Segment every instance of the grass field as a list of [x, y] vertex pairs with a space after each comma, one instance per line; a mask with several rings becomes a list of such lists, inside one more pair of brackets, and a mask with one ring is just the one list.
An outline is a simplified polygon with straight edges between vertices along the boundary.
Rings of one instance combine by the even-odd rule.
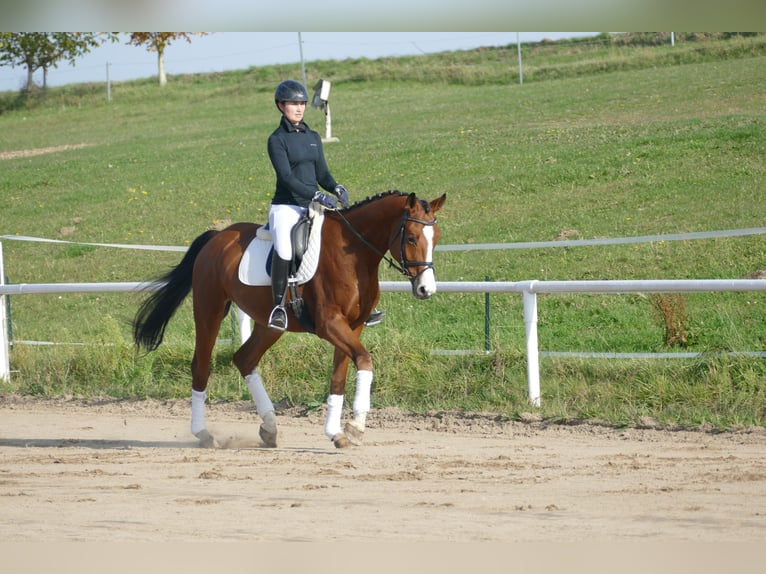
[[[528, 47], [528, 81], [519, 86], [512, 47], [411, 58], [308, 63], [309, 85], [321, 77], [333, 81], [333, 134], [341, 139], [325, 149], [334, 176], [348, 188], [353, 201], [390, 189], [415, 192], [428, 200], [446, 192], [448, 201], [439, 218], [443, 245], [621, 237], [759, 227], [765, 220], [766, 95], [763, 91], [766, 43], [760, 35], [665, 46], [581, 45]], [[0, 93], [0, 233], [99, 243], [186, 245], [207, 227], [227, 221], [264, 221], [274, 184], [264, 142], [279, 120], [271, 98], [276, 81], [301, 75], [298, 65], [175, 78], [162, 90], [151, 79], [114, 85], [109, 105], [101, 85], [78, 85], [53, 89], [41, 100]], [[543, 417], [554, 419], [598, 419], [629, 425], [649, 417], [669, 425], [766, 425], [766, 374], [762, 360], [717, 354], [720, 350], [755, 351], [766, 347], [766, 295], [752, 294], [693, 294], [663, 302], [646, 295], [546, 296], [540, 300], [540, 348], [553, 351], [648, 352], [667, 350], [663, 322], [670, 308], [685, 333], [684, 349], [704, 353], [703, 359], [666, 361], [545, 359], [542, 364]], [[445, 293], [423, 303], [399, 294], [383, 294], [386, 322], [364, 334], [376, 362], [375, 405], [394, 404], [417, 410], [448, 408], [491, 411], [514, 417], [528, 410], [520, 297], [493, 296], [490, 356], [433, 357], [431, 349], [484, 349], [484, 296]], [[97, 344], [85, 347], [15, 345], [12, 355], [13, 380], [0, 388], [6, 392], [137, 397], [187, 396], [193, 326], [188, 301], [170, 325], [164, 348], [149, 356], [136, 356], [130, 344], [129, 324], [139, 299], [127, 294], [12, 297], [14, 339]], [[438, 280], [742, 278], [766, 269], [766, 242], [759, 236], [607, 246], [494, 251], [436, 252]], [[3, 241], [5, 270], [10, 282], [136, 281], [152, 278], [178, 262], [178, 253]], [[286, 336], [264, 361], [263, 372], [276, 400], [316, 407], [326, 397], [332, 352], [326, 344], [309, 336]], [[228, 362], [234, 346], [221, 342], [210, 394], [220, 399], [243, 399], [247, 392]], [[13, 152], [58, 146], [79, 146], [46, 154], [8, 157]], [[309, 109], [306, 122], [323, 134], [324, 115]], [[381, 279], [399, 279], [381, 267]], [[233, 338], [228, 324], [220, 337]]]

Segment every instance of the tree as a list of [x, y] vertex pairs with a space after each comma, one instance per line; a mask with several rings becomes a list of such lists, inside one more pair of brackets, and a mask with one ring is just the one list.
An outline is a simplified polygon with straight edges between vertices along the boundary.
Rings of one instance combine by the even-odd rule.
[[49, 69], [57, 67], [60, 61], [67, 60], [74, 67], [76, 59], [108, 40], [114, 40], [117, 35], [106, 33], [54, 33], [32, 32], [24, 33], [0, 32], [0, 62], [13, 66], [25, 66], [27, 71], [25, 90], [29, 90], [34, 86], [33, 75], [38, 69], [43, 69], [43, 88], [47, 88], [47, 76]]
[[159, 85], [163, 87], [167, 83], [164, 60], [164, 53], [166, 48], [175, 40], [182, 39], [191, 44], [191, 37], [195, 35], [207, 35], [203, 32], [196, 33], [176, 32], [131, 32], [127, 44], [139, 46], [146, 45], [148, 51], [157, 53], [158, 59], [158, 69]]

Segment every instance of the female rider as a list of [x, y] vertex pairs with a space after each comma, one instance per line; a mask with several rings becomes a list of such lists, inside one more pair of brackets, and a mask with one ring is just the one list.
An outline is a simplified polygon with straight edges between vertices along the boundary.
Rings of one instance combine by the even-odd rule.
[[[278, 85], [275, 92], [275, 104], [282, 114], [279, 126], [268, 138], [268, 153], [276, 175], [276, 187], [269, 213], [269, 223], [273, 239], [275, 252], [272, 261], [271, 271], [274, 306], [269, 318], [268, 327], [283, 332], [287, 327], [287, 316], [285, 306], [285, 299], [290, 262], [292, 258], [291, 230], [305, 212], [311, 202], [315, 201], [329, 209], [335, 209], [339, 199], [344, 208], [349, 206], [348, 193], [342, 185], [338, 184], [329, 171], [324, 155], [320, 136], [303, 121], [308, 95], [306, 88], [298, 81], [287, 80]], [[379, 323], [383, 313], [375, 311], [367, 321], [367, 325]], [[336, 196], [327, 195], [319, 191], [320, 187]]]

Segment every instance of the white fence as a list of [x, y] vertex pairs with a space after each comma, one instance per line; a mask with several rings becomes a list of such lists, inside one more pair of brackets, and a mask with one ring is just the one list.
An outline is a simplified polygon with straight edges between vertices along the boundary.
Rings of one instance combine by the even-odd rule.
[[[766, 280], [614, 280], [592, 281], [539, 281], [535, 280], [516, 282], [437, 282], [437, 291], [444, 293], [521, 293], [523, 298], [524, 319], [526, 334], [528, 401], [535, 406], [540, 406], [541, 400], [539, 358], [537, 327], [537, 294], [543, 293], [554, 294], [658, 293], [703, 292], [733, 292], [766, 291]], [[9, 347], [4, 299], [6, 295], [68, 293], [133, 292], [153, 287], [153, 283], [143, 282], [95, 283], [3, 284], [2, 247], [0, 242], [0, 379], [7, 379], [11, 376], [8, 364]], [[410, 292], [412, 286], [407, 282], [384, 282], [380, 284], [383, 292]], [[240, 321], [242, 336], [247, 336], [249, 329], [241, 328], [245, 321]]]
[[[528, 396], [529, 402], [535, 406], [540, 406], [541, 397], [539, 364], [537, 294], [605, 294], [654, 293], [709, 292], [733, 292], [766, 291], [766, 280], [613, 280], [591, 281], [542, 281], [533, 280], [517, 282], [437, 282], [437, 292], [514, 293], [521, 293], [523, 297], [523, 309], [526, 337]], [[381, 289], [385, 291], [410, 291], [409, 283], [398, 282], [394, 283], [381, 282]]]

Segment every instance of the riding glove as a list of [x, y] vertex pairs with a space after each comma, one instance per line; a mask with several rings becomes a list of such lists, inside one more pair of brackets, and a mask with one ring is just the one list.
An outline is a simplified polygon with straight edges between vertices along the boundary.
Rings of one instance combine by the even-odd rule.
[[317, 202], [325, 208], [333, 210], [337, 209], [337, 205], [338, 201], [335, 197], [325, 194], [318, 190], [313, 197], [313, 201]]
[[349, 207], [349, 197], [347, 191], [343, 185], [338, 184], [334, 189], [334, 193], [338, 198], [342, 206], [345, 208]]

